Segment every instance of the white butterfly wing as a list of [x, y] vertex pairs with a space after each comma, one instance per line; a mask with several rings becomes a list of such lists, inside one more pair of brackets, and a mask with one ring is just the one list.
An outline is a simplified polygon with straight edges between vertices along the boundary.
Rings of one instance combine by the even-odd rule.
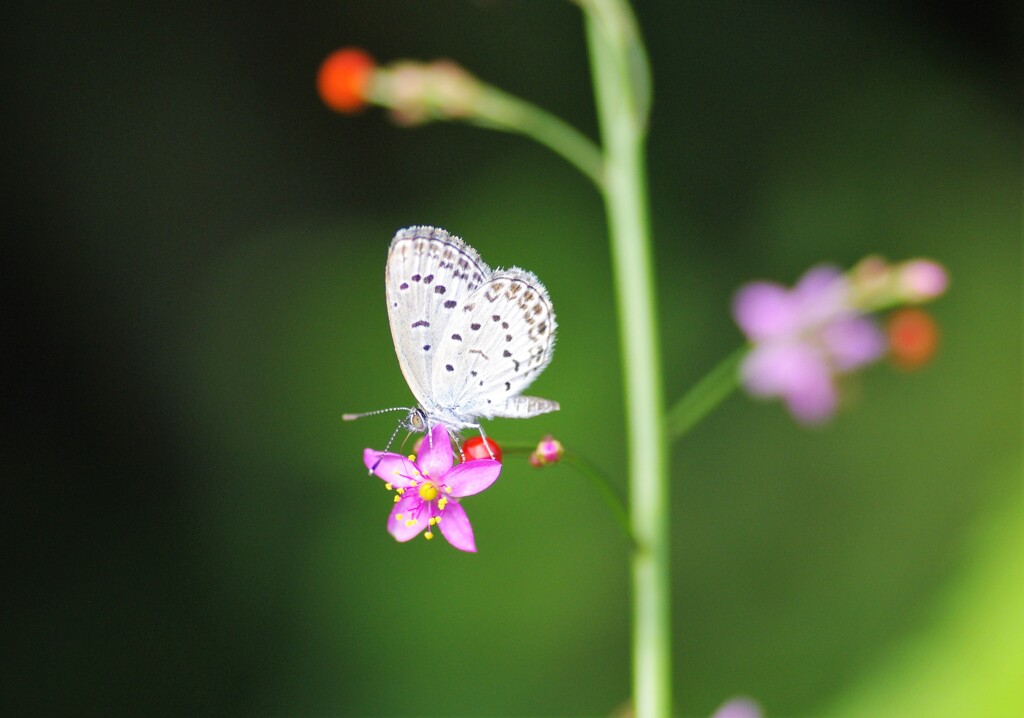
[[478, 417], [524, 418], [559, 409], [557, 402], [538, 398], [519, 396], [551, 361], [557, 324], [548, 293], [536, 276], [524, 270], [513, 268], [497, 272], [465, 298], [447, 323], [444, 335], [438, 338], [439, 350], [433, 366], [432, 385], [434, 400], [440, 410], [465, 423], [471, 423]]
[[421, 406], [430, 414], [438, 413], [437, 399], [433, 382], [441, 340], [452, 333], [446, 330], [450, 320], [461, 312], [466, 299], [490, 277], [491, 271], [475, 251], [461, 240], [441, 229], [425, 226], [417, 226], [397, 231], [390, 245], [386, 267], [386, 298], [391, 331], [401, 370], [412, 392]]

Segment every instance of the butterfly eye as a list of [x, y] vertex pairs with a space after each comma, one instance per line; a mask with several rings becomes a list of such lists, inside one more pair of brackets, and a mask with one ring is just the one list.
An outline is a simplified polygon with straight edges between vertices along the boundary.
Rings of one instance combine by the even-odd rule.
[[415, 409], [408, 415], [407, 422], [410, 429], [417, 432], [425, 431], [426, 425], [422, 412], [418, 409]]

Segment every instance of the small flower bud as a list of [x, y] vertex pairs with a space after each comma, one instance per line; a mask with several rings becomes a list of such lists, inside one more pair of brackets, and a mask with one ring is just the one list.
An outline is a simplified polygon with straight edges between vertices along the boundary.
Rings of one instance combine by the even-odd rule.
[[922, 302], [934, 299], [944, 293], [948, 285], [948, 275], [944, 267], [934, 261], [925, 259], [915, 259], [903, 263], [898, 269], [898, 278], [900, 294], [905, 301], [912, 302]]
[[886, 296], [891, 292], [890, 288], [893, 280], [893, 268], [884, 258], [878, 255], [869, 255], [856, 264], [848, 275], [854, 294], [854, 302], [856, 306], [866, 308], [885, 301]]
[[409, 61], [397, 61], [380, 71], [380, 81], [376, 86], [380, 103], [390, 108], [393, 121], [401, 125], [414, 125], [437, 119], [461, 119], [471, 116], [475, 113], [481, 90], [481, 84], [476, 78], [459, 65], [449, 60], [438, 60], [431, 63], [424, 63]]
[[556, 463], [561, 459], [565, 451], [564, 446], [550, 435], [546, 435], [539, 443], [536, 449], [530, 456], [529, 460], [532, 465], [538, 468], [545, 465]]

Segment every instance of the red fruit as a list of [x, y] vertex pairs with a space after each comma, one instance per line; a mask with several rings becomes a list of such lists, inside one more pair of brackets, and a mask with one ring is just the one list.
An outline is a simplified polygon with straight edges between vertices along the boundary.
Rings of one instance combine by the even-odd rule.
[[345, 48], [332, 53], [321, 64], [317, 77], [317, 89], [321, 99], [330, 109], [343, 113], [353, 113], [362, 109], [366, 104], [366, 93], [375, 65], [373, 58], [361, 49], [353, 48]]
[[[493, 453], [493, 458], [500, 462], [502, 458], [502, 454], [500, 446], [492, 439], [488, 437], [485, 444], [484, 438], [480, 436], [473, 436], [466, 440], [461, 448], [466, 461], [482, 459], [491, 459]], [[488, 453], [488, 445], [491, 449]]]
[[905, 369], [916, 369], [927, 363], [932, 357], [937, 349], [939, 332], [935, 320], [925, 311], [915, 308], [906, 308], [892, 312], [887, 321], [887, 330], [890, 346], [890, 356], [894, 363]]

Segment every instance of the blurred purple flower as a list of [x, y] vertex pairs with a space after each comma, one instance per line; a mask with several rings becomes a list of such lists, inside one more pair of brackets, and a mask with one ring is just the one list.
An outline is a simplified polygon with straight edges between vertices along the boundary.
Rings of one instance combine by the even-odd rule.
[[409, 541], [427, 528], [426, 539], [433, 538], [432, 527], [438, 526], [445, 539], [454, 547], [467, 552], [475, 552], [476, 548], [471, 525], [465, 512], [455, 499], [479, 493], [487, 488], [497, 479], [501, 469], [500, 462], [490, 459], [480, 459], [463, 463], [453, 467], [453, 454], [446, 428], [440, 424], [435, 426], [424, 440], [418, 457], [364, 449], [364, 463], [371, 472], [386, 482], [387, 488], [396, 490], [395, 505], [388, 519], [388, 530], [399, 542]]
[[834, 414], [838, 401], [834, 378], [878, 359], [885, 349], [884, 336], [875, 323], [860, 313], [852, 304], [849, 282], [837, 268], [821, 266], [810, 269], [791, 290], [774, 283], [754, 282], [741, 288], [734, 299], [733, 312], [735, 320], [754, 346], [741, 365], [741, 380], [749, 392], [760, 397], [781, 397], [794, 417], [802, 423], [820, 423]]
[[745, 698], [734, 698], [724, 704], [715, 712], [711, 718], [762, 718], [762, 713], [759, 706], [752, 700]]

